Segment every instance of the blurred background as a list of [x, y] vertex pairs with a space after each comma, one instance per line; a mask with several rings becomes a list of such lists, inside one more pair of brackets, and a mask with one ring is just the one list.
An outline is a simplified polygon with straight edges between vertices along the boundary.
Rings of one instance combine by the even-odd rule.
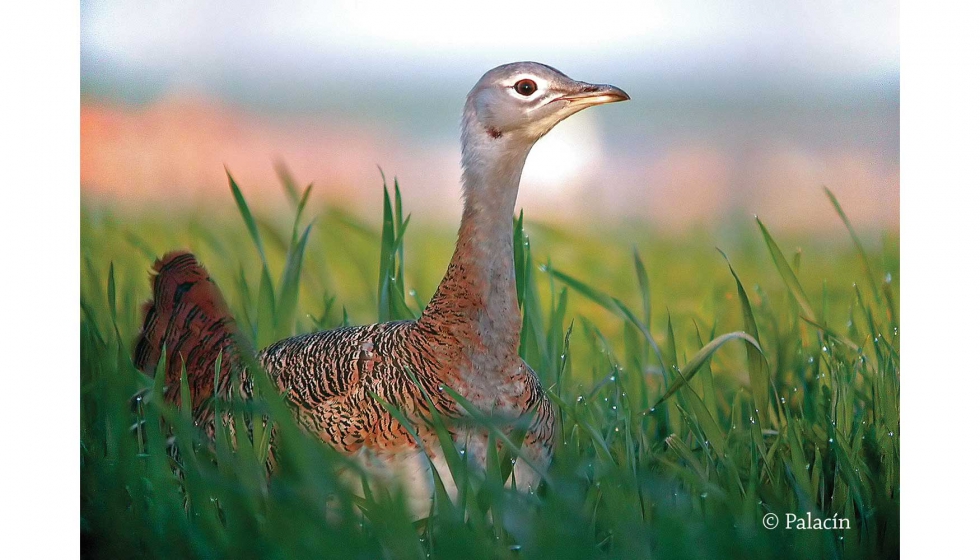
[[106, 0], [81, 3], [81, 183], [83, 206], [141, 210], [218, 207], [233, 211], [223, 167], [230, 169], [249, 198], [272, 207], [285, 205], [273, 163], [283, 160], [300, 183], [315, 183], [315, 196], [375, 216], [380, 206], [380, 167], [390, 179], [397, 176], [413, 221], [456, 222], [459, 214], [459, 116], [466, 93], [487, 69], [514, 60], [536, 60], [556, 67], [576, 79], [615, 84], [631, 94], [632, 101], [589, 110], [561, 124], [531, 151], [518, 204], [534, 219], [557, 223], [641, 220], [660, 230], [678, 231], [761, 216], [770, 225], [807, 232], [842, 231], [821, 187], [831, 187], [859, 229], [897, 232], [899, 216], [899, 47], [897, 2], [707, 1], [532, 2], [508, 0], [466, 4], [451, 1], [381, 2], [130, 2]]

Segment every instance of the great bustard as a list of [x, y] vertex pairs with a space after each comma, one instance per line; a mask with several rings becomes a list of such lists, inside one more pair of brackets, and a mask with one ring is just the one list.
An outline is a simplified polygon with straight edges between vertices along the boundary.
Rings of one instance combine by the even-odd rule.
[[[421, 450], [440, 460], [439, 443], [422, 421], [416, 427], [427, 449], [420, 450], [414, 437], [368, 393], [372, 391], [416, 420], [426, 408], [424, 395], [405, 372], [410, 368], [443, 416], [461, 418], [465, 412], [440, 386], [449, 386], [482, 411], [507, 418], [533, 413], [522, 447], [528, 459], [545, 469], [551, 460], [556, 415], [536, 375], [518, 355], [521, 320], [516, 291], [512, 232], [514, 212], [523, 165], [534, 143], [562, 120], [589, 106], [630, 99], [620, 88], [575, 81], [549, 66], [527, 61], [495, 67], [482, 77], [467, 96], [462, 119], [462, 154], [464, 209], [456, 248], [440, 286], [418, 320], [350, 327], [302, 335], [282, 340], [259, 352], [258, 360], [286, 395], [298, 422], [333, 447], [368, 462], [419, 473]], [[224, 356], [218, 384], [223, 387], [238, 364], [232, 315], [203, 267], [188, 252], [172, 252], [154, 265], [153, 299], [147, 306], [143, 328], [135, 350], [135, 364], [151, 375], [165, 345], [167, 399], [178, 400], [181, 368], [185, 363], [197, 421], [209, 426], [214, 409], [205, 403], [214, 391], [214, 363], [220, 351]], [[461, 428], [455, 435], [458, 446], [466, 445], [472, 460], [485, 463], [487, 437]], [[518, 488], [534, 488], [540, 479], [531, 466], [519, 460], [513, 471]], [[425, 488], [412, 493], [425, 495]]]

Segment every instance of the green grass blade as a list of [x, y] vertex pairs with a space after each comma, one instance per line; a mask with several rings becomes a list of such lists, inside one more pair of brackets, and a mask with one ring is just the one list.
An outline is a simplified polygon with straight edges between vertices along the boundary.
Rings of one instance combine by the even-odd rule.
[[107, 285], [107, 303], [113, 327], [115, 328], [118, 335], [117, 320], [116, 281], [115, 280], [114, 263], [110, 262]]
[[771, 236], [761, 220], [757, 216], [756, 221], [762, 233], [770, 253], [779, 273], [787, 287], [801, 309], [805, 318], [815, 321], [816, 319], [812, 307], [795, 274], [774, 240]]
[[651, 324], [652, 304], [650, 292], [650, 284], [648, 274], [638, 250], [634, 245], [633, 252], [634, 266], [641, 294], [642, 302], [642, 308], [644, 315], [644, 323], [648, 328]]
[[297, 238], [302, 215], [310, 196], [313, 184], [311, 183], [306, 188], [303, 193], [301, 198], [298, 203], [296, 213], [291, 231], [290, 246], [294, 246], [297, 242]]
[[654, 408], [658, 407], [681, 388], [690, 381], [690, 380], [717, 350], [727, 342], [736, 339], [741, 339], [752, 345], [758, 352], [762, 353], [761, 348], [755, 338], [743, 332], [732, 332], [718, 336], [700, 350], [691, 359], [680, 371], [679, 377], [673, 381], [667, 390], [654, 406]]
[[524, 214], [522, 209], [514, 223], [513, 241], [514, 251], [515, 273], [516, 284], [518, 303], [519, 307], [523, 310], [526, 289], [528, 280], [528, 264], [526, 252], [526, 238], [523, 227]]
[[263, 264], [267, 264], [265, 252], [259, 232], [258, 226], [240, 189], [227, 168], [226, 169], [226, 174], [228, 178], [229, 184], [240, 213], [252, 240], [258, 251]]
[[829, 188], [824, 187], [825, 193], [830, 200], [836, 211], [846, 227], [857, 250], [863, 267], [876, 301], [881, 301], [881, 295], [878, 290], [877, 281], [870, 265], [870, 261], [860, 239], [836, 197]]
[[[758, 352], [747, 343], [746, 350], [750, 382], [756, 412], [762, 423], [761, 428], [767, 428], [770, 422], [769, 409], [769, 387], [771, 383], [770, 374], [767, 363], [762, 354], [761, 347]], [[740, 303], [745, 331], [758, 342], [759, 338], [759, 332], [753, 311], [746, 292], [741, 281], [726, 254], [719, 249], [719, 251], [725, 259], [731, 274], [735, 280]]]
[[311, 223], [305, 230], [302, 236], [290, 250], [287, 256], [287, 261], [280, 281], [276, 320], [277, 325], [276, 334], [277, 338], [283, 338], [292, 334], [298, 304], [301, 275], [304, 253], [312, 226]]
[[667, 371], [665, 359], [660, 348], [646, 327], [621, 301], [582, 282], [554, 268], [548, 268], [549, 273], [556, 277], [574, 290], [605, 309], [627, 320], [641, 332], [654, 351], [662, 368]]
[[297, 184], [284, 161], [278, 159], [274, 165], [275, 171], [288, 198], [293, 205], [298, 205], [300, 200]]
[[261, 271], [256, 320], [256, 342], [258, 346], [263, 348], [276, 340], [276, 326], [277, 322], [275, 292], [268, 267], [264, 263]]

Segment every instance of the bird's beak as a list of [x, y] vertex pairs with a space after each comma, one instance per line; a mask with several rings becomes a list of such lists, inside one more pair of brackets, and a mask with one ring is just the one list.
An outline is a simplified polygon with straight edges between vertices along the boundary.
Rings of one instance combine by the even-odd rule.
[[599, 84], [579, 83], [580, 87], [575, 91], [558, 98], [558, 100], [567, 101], [576, 105], [589, 106], [629, 100], [630, 96], [626, 92], [619, 88], [611, 85], [603, 84]]

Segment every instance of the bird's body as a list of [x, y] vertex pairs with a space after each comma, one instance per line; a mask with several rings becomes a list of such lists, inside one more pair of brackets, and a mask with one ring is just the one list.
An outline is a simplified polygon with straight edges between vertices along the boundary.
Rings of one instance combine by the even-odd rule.
[[[523, 453], [536, 468], [520, 460], [514, 470], [517, 487], [527, 490], [537, 485], [537, 471], [549, 464], [555, 435], [555, 412], [535, 372], [518, 356], [521, 322], [515, 283], [512, 224], [521, 171], [532, 144], [564, 118], [588, 106], [628, 98], [620, 89], [573, 81], [556, 70], [536, 63], [515, 63], [492, 69], [472, 88], [464, 108], [462, 137], [464, 210], [455, 251], [444, 278], [419, 319], [336, 329], [297, 336], [274, 343], [256, 357], [287, 397], [298, 423], [338, 450], [393, 471], [404, 471], [409, 482], [428, 479], [420, 453], [428, 453], [440, 468], [441, 450], [434, 434], [421, 419], [428, 415], [426, 393], [443, 416], [460, 419], [467, 415], [444, 387], [453, 389], [483, 413], [508, 421], [527, 419]], [[215, 285], [191, 254], [181, 252], [169, 254], [155, 266], [154, 293], [136, 349], [136, 365], [151, 373], [165, 344], [168, 355], [168, 398], [176, 399], [181, 363], [185, 363], [199, 421], [209, 422], [204, 402], [214, 391], [214, 362], [219, 352], [226, 356], [219, 377], [219, 390], [226, 390], [231, 369], [236, 367], [233, 320]], [[450, 425], [457, 446], [475, 462], [485, 461], [487, 434], [461, 423]], [[425, 449], [371, 394], [399, 408], [412, 423]], [[431, 485], [413, 491], [416, 497], [430, 495]]]
[[[364, 326], [349, 327], [303, 335], [278, 342], [258, 354], [260, 362], [290, 399], [298, 423], [337, 449], [360, 458], [365, 465], [397, 466], [406, 462], [410, 471], [426, 468], [427, 462], [414, 460], [413, 452], [426, 451], [440, 468], [444, 460], [437, 437], [424, 422], [413, 422], [412, 429], [418, 434], [426, 449], [420, 450], [414, 436], [371, 395], [397, 406], [409, 419], [418, 420], [428, 416], [427, 395], [438, 412], [448, 418], [458, 418], [463, 411], [443, 387], [450, 387], [481, 410], [492, 411], [495, 418], [513, 421], [523, 414], [532, 413], [524, 445], [529, 458], [546, 465], [554, 435], [554, 411], [533, 371], [520, 359], [510, 364], [511, 375], [496, 377], [493, 385], [463, 374], [471, 363], [456, 341], [433, 332], [421, 321], [402, 321]], [[485, 457], [486, 435], [458, 426], [451, 427], [458, 450], [465, 450], [471, 459], [478, 462]], [[514, 470], [518, 486], [526, 489], [535, 486], [537, 479], [533, 470], [524, 464]], [[420, 488], [412, 488], [412, 497], [424, 500], [432, 492], [428, 481], [423, 481]], [[442, 476], [449, 485], [453, 478]]]

